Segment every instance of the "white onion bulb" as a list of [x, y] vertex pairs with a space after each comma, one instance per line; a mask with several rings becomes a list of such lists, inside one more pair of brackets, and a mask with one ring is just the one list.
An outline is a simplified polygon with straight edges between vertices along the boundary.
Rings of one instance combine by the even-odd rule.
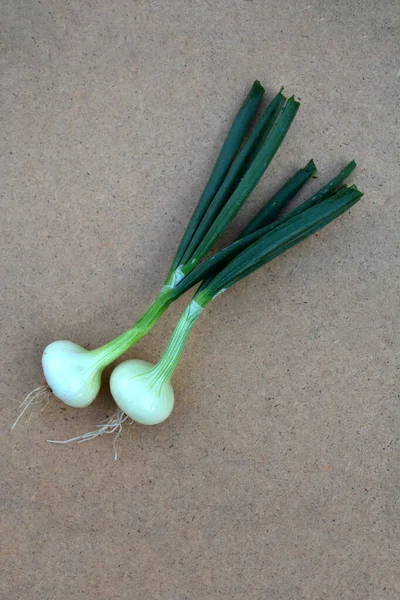
[[89, 351], [70, 341], [60, 340], [50, 344], [45, 348], [42, 358], [42, 366], [46, 380], [54, 395], [69, 406], [83, 408], [91, 404], [96, 397], [100, 388], [102, 371], [104, 367], [99, 359], [99, 355], [94, 351]]
[[162, 422], [168, 418], [174, 408], [174, 393], [170, 380], [159, 376], [159, 372], [155, 366], [142, 360], [127, 360], [113, 370], [110, 380], [110, 388], [114, 399], [121, 410], [133, 420], [144, 425], [154, 425]]

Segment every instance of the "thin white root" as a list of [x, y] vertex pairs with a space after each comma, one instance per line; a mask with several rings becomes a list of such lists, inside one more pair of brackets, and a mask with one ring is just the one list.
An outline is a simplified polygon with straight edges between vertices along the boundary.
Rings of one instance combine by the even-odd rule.
[[[118, 455], [116, 447], [116, 442], [122, 431], [122, 425], [126, 422], [129, 417], [119, 408], [118, 408], [111, 417], [97, 425], [95, 430], [70, 439], [60, 441], [56, 440], [47, 440], [47, 442], [61, 444], [69, 443], [75, 441], [79, 443], [90, 441], [104, 434], [113, 434], [117, 432], [113, 441], [114, 455], [115, 460], [118, 460]], [[133, 423], [132, 418], [129, 423]]]
[[49, 386], [45, 385], [41, 385], [35, 389], [30, 392], [23, 401], [20, 406], [22, 410], [14, 423], [10, 429], [14, 429], [20, 419], [29, 407], [33, 407], [34, 405], [38, 405], [46, 402], [46, 404], [42, 407], [42, 411], [46, 407], [49, 400], [52, 394], [52, 391]]

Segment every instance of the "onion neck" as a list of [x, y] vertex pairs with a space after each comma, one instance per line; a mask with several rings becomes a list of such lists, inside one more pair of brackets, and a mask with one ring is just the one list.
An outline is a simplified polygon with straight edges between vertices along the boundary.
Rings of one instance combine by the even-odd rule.
[[200, 305], [196, 300], [192, 300], [182, 314], [173, 332], [167, 347], [163, 355], [152, 371], [152, 375], [156, 381], [166, 382], [170, 380], [174, 372], [177, 367], [190, 333], [194, 325], [204, 308], [204, 306]]
[[145, 336], [158, 320], [175, 298], [173, 294], [173, 290], [163, 287], [160, 293], [150, 306], [138, 320], [132, 328], [111, 341], [93, 351], [92, 356], [97, 357], [103, 369], [120, 356]]

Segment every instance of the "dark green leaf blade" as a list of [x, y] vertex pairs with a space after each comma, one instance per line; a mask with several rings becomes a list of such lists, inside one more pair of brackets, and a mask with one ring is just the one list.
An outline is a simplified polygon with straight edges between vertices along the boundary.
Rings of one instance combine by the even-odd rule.
[[[321, 188], [307, 200], [300, 205], [295, 209], [289, 213], [273, 221], [269, 224], [255, 231], [246, 238], [250, 244], [255, 240], [290, 220], [291, 218], [316, 205], [332, 195], [335, 191], [339, 191], [338, 187], [351, 173], [355, 169], [356, 165], [355, 161], [353, 160], [336, 176]], [[242, 234], [240, 234], [238, 239], [241, 239]]]
[[260, 238], [241, 252], [213, 278], [205, 285], [201, 285], [195, 296], [204, 292], [206, 298], [214, 297], [221, 292], [290, 248], [308, 237], [335, 219], [354, 205], [363, 195], [354, 185], [349, 188], [345, 187], [323, 201], [296, 215]]
[[267, 137], [271, 131], [285, 103], [285, 98], [280, 91], [265, 110], [259, 119], [245, 144], [236, 157], [218, 191], [209, 205], [190, 242], [182, 258], [182, 264], [186, 264], [192, 256], [219, 213], [245, 174], [256, 155], [256, 151], [260, 150], [261, 144]]
[[[176, 297], [178, 297], [199, 282], [203, 280], [202, 287], [205, 287], [215, 274], [239, 253], [251, 244], [274, 229], [289, 221], [292, 217], [315, 205], [323, 201], [326, 194], [337, 186], [354, 169], [355, 162], [351, 161], [342, 171], [306, 201], [290, 213], [275, 220], [271, 223], [254, 231], [242, 237], [243, 231], [234, 242], [214, 254], [199, 265], [181, 280], [175, 289]], [[270, 202], [272, 202], [276, 196], [280, 196], [283, 189], [296, 178], [296, 173], [278, 192]], [[310, 164], [311, 170], [314, 163], [311, 160], [306, 167], [298, 172], [305, 170]], [[264, 207], [268, 207], [269, 203]], [[344, 187], [341, 189], [348, 189]]]
[[342, 171], [312, 196], [311, 195], [310, 199], [303, 203], [283, 218], [287, 216], [293, 216], [302, 212], [308, 208], [315, 205], [325, 199], [332, 195], [339, 187], [343, 182], [353, 171], [356, 167], [356, 162], [353, 160], [351, 160]]
[[259, 81], [255, 81], [250, 92], [238, 113], [229, 131], [207, 184], [200, 198], [180, 243], [172, 264], [172, 270], [179, 266], [183, 255], [199, 223], [220, 186], [226, 175], [248, 130], [250, 124], [261, 101], [264, 91]]
[[205, 235], [188, 265], [188, 271], [192, 270], [193, 268], [207, 253], [238, 212], [245, 201], [254, 189], [272, 160], [284, 139], [294, 119], [300, 104], [292, 97], [288, 101], [263, 146], [243, 177], [239, 184]]
[[306, 166], [295, 173], [291, 179], [283, 186], [278, 191], [269, 202], [267, 202], [264, 206], [241, 232], [239, 238], [244, 237], [269, 224], [274, 221], [279, 213], [284, 207], [298, 192], [316, 171], [316, 167], [312, 159]]

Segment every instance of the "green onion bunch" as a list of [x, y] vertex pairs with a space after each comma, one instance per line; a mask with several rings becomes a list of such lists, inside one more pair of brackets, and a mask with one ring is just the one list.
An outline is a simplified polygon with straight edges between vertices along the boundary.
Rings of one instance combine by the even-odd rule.
[[43, 372], [47, 383], [30, 393], [23, 403], [23, 409], [16, 422], [30, 405], [51, 393], [71, 407], [88, 407], [99, 393], [102, 371], [140, 340], [155, 324], [172, 302], [197, 284], [197, 289], [181, 316], [162, 357], [156, 365], [139, 360], [129, 360], [121, 363], [113, 370], [110, 380], [111, 393], [118, 407], [112, 418], [92, 432], [74, 439], [83, 441], [101, 434], [121, 430], [122, 424], [128, 417], [139, 423], [150, 425], [162, 422], [170, 415], [174, 405], [174, 395], [171, 380], [193, 326], [207, 305], [231, 286], [331, 222], [354, 205], [363, 196], [354, 185], [348, 187], [343, 183], [356, 166], [353, 160], [333, 179], [294, 210], [282, 216], [282, 211], [317, 170], [313, 160], [293, 175], [261, 209], [231, 244], [211, 255], [212, 247], [237, 214], [260, 180], [282, 143], [299, 109], [299, 104], [293, 97], [286, 99], [281, 90], [255, 120], [264, 92], [263, 86], [256, 80], [233, 122], [206, 186], [199, 200], [178, 248], [166, 278], [153, 302], [132, 328], [99, 348], [89, 351], [72, 342], [63, 340], [54, 342], [45, 348], [42, 359]]

